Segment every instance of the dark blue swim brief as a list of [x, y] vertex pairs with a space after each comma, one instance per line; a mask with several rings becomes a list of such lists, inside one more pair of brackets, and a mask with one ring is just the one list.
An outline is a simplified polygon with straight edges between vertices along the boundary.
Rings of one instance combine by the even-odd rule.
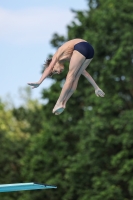
[[92, 46], [87, 42], [83, 42], [85, 41], [77, 43], [74, 47], [74, 51], [75, 50], [79, 52], [84, 56], [85, 56], [86, 59], [90, 59], [94, 57], [94, 50]]

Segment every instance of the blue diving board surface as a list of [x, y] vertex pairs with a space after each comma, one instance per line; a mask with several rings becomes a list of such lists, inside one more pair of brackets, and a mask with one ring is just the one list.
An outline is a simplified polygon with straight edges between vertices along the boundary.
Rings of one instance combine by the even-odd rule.
[[42, 184], [32, 182], [30, 183], [23, 183], [7, 184], [0, 184], [0, 192], [9, 192], [18, 191], [33, 190], [49, 189], [53, 189], [52, 188], [56, 189], [57, 187], [57, 186]]

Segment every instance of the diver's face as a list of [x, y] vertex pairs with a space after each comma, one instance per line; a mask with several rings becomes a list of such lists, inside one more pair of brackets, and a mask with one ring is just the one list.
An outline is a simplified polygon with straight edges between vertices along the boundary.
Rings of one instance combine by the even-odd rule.
[[64, 69], [64, 65], [60, 64], [61, 63], [56, 63], [53, 69], [52, 73], [54, 74], [58, 74], [62, 73]]

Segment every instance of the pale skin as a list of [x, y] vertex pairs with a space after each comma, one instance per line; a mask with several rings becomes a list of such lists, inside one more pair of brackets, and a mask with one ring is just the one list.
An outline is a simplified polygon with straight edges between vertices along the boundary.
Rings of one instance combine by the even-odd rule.
[[86, 59], [82, 54], [75, 50], [74, 49], [75, 44], [76, 44], [85, 40], [79, 39], [75, 39], [71, 40], [62, 45], [57, 51], [52, 58], [52, 60], [48, 67], [45, 69], [39, 81], [34, 83], [27, 83], [33, 88], [37, 88], [44, 80], [44, 79], [52, 73], [53, 74], [59, 74], [64, 70], [64, 66], [63, 64], [66, 60], [70, 61], [69, 65], [69, 69], [64, 86], [63, 87], [60, 95], [53, 109], [53, 113], [56, 115], [58, 115], [62, 113], [66, 107], [66, 104], [69, 99], [77, 88], [78, 81], [81, 75], [83, 75], [92, 85], [94, 87], [96, 96], [104, 97], [105, 93], [100, 89], [94, 80], [91, 76], [86, 70], [87, 67], [90, 63], [92, 59]]

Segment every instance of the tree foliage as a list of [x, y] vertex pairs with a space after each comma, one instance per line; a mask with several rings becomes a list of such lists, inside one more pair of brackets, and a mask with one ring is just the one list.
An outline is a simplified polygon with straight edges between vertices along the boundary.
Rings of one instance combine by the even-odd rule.
[[[25, 152], [25, 145], [26, 147], [28, 136], [27, 138], [23, 131], [24, 127], [28, 127], [28, 125], [27, 121], [23, 120], [24, 121], [19, 121], [14, 117], [11, 109], [9, 109], [8, 105], [4, 103], [1, 100], [0, 105], [0, 167], [1, 171], [0, 176], [0, 184], [4, 184], [20, 182], [24, 181], [21, 175], [21, 167], [22, 169], [21, 160]], [[17, 194], [15, 193], [11, 193], [13, 194], [0, 194], [1, 199], [5, 200], [10, 199], [8, 200], [12, 200], [17, 198]]]

